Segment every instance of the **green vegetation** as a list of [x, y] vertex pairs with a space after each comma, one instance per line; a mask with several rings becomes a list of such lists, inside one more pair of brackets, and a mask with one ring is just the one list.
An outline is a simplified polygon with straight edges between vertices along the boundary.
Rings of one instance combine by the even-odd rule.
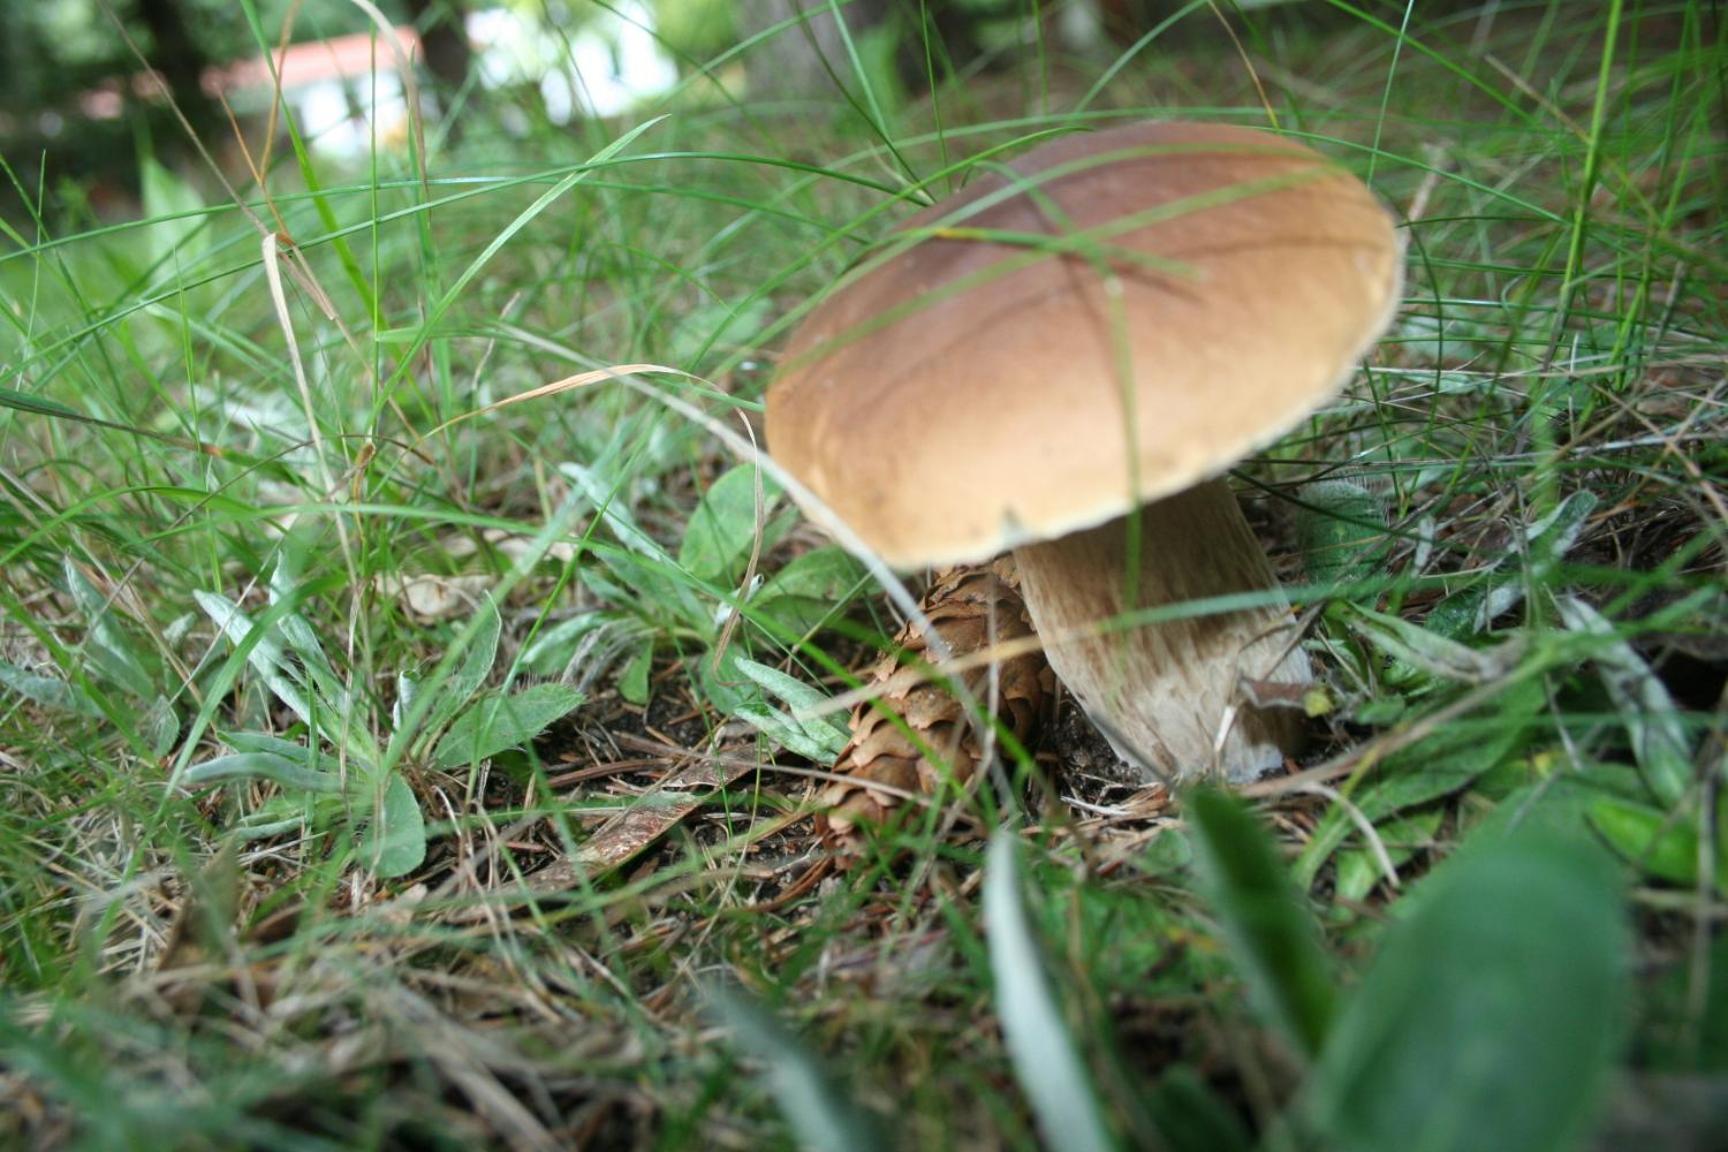
[[[738, 91], [741, 49], [625, 119], [556, 128], [494, 92], [461, 103], [462, 133], [384, 143], [350, 169], [319, 158], [289, 122], [264, 183], [217, 184], [146, 157], [139, 219], [98, 218], [73, 186], [42, 183], [40, 153], [3, 152], [17, 213], [0, 238], [0, 1147], [280, 1149], [785, 1147], [1543, 1150], [1652, 1146], [1728, 1129], [1728, 406], [1727, 29], [1705, 3], [1342, 4], [1215, 12], [1205, 3], [1091, 56], [1030, 20], [955, 73], [931, 50], [931, 96], [859, 53], [836, 73], [848, 91], [755, 104]], [[1303, 764], [1231, 795], [1132, 792], [1108, 778], [1095, 735], [1071, 706], [978, 790], [940, 798], [837, 869], [811, 826], [812, 797], [846, 733], [833, 709], [899, 625], [881, 578], [810, 528], [751, 452], [762, 393], [785, 334], [824, 289], [919, 204], [963, 183], [969, 158], [1061, 130], [1178, 113], [1295, 132], [1364, 176], [1407, 225], [1410, 272], [1398, 321], [1339, 402], [1242, 468], [1239, 487], [1300, 608], [1323, 683]]]

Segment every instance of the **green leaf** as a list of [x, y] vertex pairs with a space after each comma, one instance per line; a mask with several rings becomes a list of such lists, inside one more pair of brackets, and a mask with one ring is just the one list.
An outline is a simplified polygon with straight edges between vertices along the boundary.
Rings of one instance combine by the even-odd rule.
[[[659, 568], [669, 569], [674, 567], [672, 559], [662, 546], [636, 523], [622, 499], [623, 482], [598, 467], [587, 467], [571, 461], [558, 465], [558, 471], [572, 482], [573, 486], [594, 508], [600, 519], [612, 533], [621, 546]], [[598, 557], [605, 558], [603, 553], [595, 552]]]
[[298, 659], [300, 681], [310, 689], [323, 714], [336, 720], [323, 730], [332, 743], [340, 743], [353, 734], [340, 726], [350, 720], [354, 711], [351, 695], [334, 669], [315, 630], [303, 616], [292, 610], [292, 606], [303, 599], [301, 584], [304, 567], [320, 544], [319, 534], [313, 531], [295, 531], [285, 539], [279, 560], [267, 582], [269, 601], [274, 617], [273, 631]]
[[433, 755], [434, 763], [444, 767], [456, 767], [477, 762], [507, 750], [524, 746], [545, 729], [581, 705], [585, 697], [583, 693], [568, 684], [551, 682], [535, 685], [508, 696], [492, 693], [484, 694], [456, 719], [438, 743]]
[[1275, 846], [1258, 821], [1237, 799], [1203, 786], [1187, 792], [1184, 803], [1204, 890], [1222, 929], [1232, 957], [1262, 1015], [1282, 1031], [1298, 1053], [1311, 1058], [1319, 1055], [1334, 1011], [1334, 979], [1312, 915], [1290, 881]]
[[703, 356], [711, 350], [728, 352], [749, 345], [774, 317], [774, 311], [767, 298], [753, 297], [738, 303], [715, 301], [698, 306], [685, 315], [672, 334], [673, 363], [694, 370]]
[[1628, 990], [1628, 935], [1610, 866], [1598, 849], [1544, 835], [1520, 833], [1459, 853], [1405, 900], [1410, 916], [1388, 930], [1379, 955], [1337, 1022], [1312, 1085], [1310, 1112], [1325, 1147], [1366, 1152], [1555, 1152], [1576, 1147], [1602, 1098], [1619, 1040]]
[[[1666, 811], [1612, 797], [1601, 798], [1592, 805], [1587, 816], [1591, 825], [1618, 854], [1647, 875], [1687, 889], [1698, 885], [1700, 866], [1700, 835], [1695, 816], [1688, 818], [1682, 813]], [[1717, 859], [1714, 867], [1716, 884], [1728, 893], [1728, 838], [1719, 819], [1716, 843]], [[1721, 816], [1728, 816], [1728, 796], [1724, 796]]]
[[438, 731], [473, 700], [495, 667], [502, 626], [499, 610], [490, 596], [485, 596], [480, 607], [478, 628], [463, 654], [459, 665], [439, 689], [420, 730], [426, 734]]
[[731, 1029], [733, 1042], [767, 1067], [770, 1089], [802, 1147], [820, 1152], [874, 1152], [891, 1146], [871, 1115], [846, 1098], [817, 1058], [770, 1013], [742, 992], [711, 984], [706, 991], [722, 1022]]
[[250, 639], [254, 642], [246, 658], [274, 696], [310, 727], [316, 727], [313, 710], [302, 687], [300, 676], [288, 659], [283, 645], [271, 631], [256, 631], [253, 622], [235, 603], [219, 593], [195, 589], [194, 597], [201, 608], [224, 633], [237, 649], [244, 648]]
[[[1376, 823], [1374, 829], [1388, 860], [1396, 868], [1411, 858], [1420, 849], [1432, 845], [1443, 815], [1442, 811], [1434, 809], [1403, 818]], [[1336, 901], [1355, 903], [1364, 900], [1385, 877], [1384, 866], [1377, 852], [1365, 846], [1341, 852], [1338, 857], [1334, 893]]]
[[1092, 1078], [1080, 1055], [1048, 975], [1044, 958], [1024, 903], [1016, 834], [1011, 829], [999, 829], [992, 838], [986, 861], [983, 899], [996, 1008], [1017, 1079], [1029, 1100], [1047, 1146], [1081, 1152], [1098, 1152], [1115, 1147], [1098, 1102]]
[[145, 660], [116, 618], [117, 614], [106, 596], [93, 586], [68, 556], [63, 566], [68, 589], [87, 623], [87, 636], [84, 649], [101, 678], [122, 689], [137, 701], [148, 701], [157, 695], [155, 679], [147, 669]]
[[772, 709], [759, 697], [745, 700], [732, 709], [732, 714], [750, 724], [770, 739], [798, 755], [819, 763], [833, 763], [850, 738], [846, 722], [837, 715], [799, 717], [796, 713], [812, 711], [827, 703], [828, 697], [820, 691], [778, 670], [743, 657], [737, 657], [729, 663], [737, 672], [763, 690], [791, 707], [792, 713]]
[[340, 777], [307, 767], [304, 751], [297, 759], [270, 752], [240, 752], [210, 759], [190, 766], [183, 775], [182, 782], [189, 787], [225, 783], [235, 780], [266, 779], [298, 791], [333, 795], [342, 793]]
[[757, 615], [773, 621], [787, 637], [796, 638], [811, 632], [836, 615], [863, 584], [865, 570], [857, 560], [839, 547], [822, 547], [799, 556], [763, 584], [752, 598], [752, 607]]
[[1509, 645], [1484, 651], [1471, 648], [1404, 619], [1353, 604], [1346, 603], [1335, 606], [1350, 628], [1366, 639], [1384, 654], [1432, 677], [1469, 684], [1479, 684], [1504, 674], [1515, 656], [1508, 651]]
[[[1503, 763], [1523, 746], [1547, 700], [1540, 681], [1519, 680], [1499, 696], [1492, 713], [1478, 720], [1456, 720], [1410, 746], [1390, 755], [1379, 768], [1377, 778], [1355, 796], [1352, 803], [1372, 823], [1456, 793]], [[1303, 891], [1310, 889], [1326, 860], [1357, 831], [1352, 817], [1335, 804], [1317, 825], [1291, 869], [1297, 885]]]
[[628, 626], [622, 619], [610, 613], [590, 610], [547, 627], [535, 634], [517, 656], [515, 666], [516, 672], [542, 676], [559, 676], [574, 668], [579, 655], [609, 646], [610, 635], [620, 632]]
[[102, 718], [103, 712], [79, 687], [54, 677], [43, 676], [23, 669], [5, 660], [0, 660], [0, 686], [42, 707], [77, 715], [95, 718]]
[[679, 565], [697, 579], [708, 583], [733, 584], [743, 572], [743, 562], [755, 545], [757, 528], [756, 496], [759, 477], [762, 489], [764, 518], [779, 496], [779, 487], [764, 473], [748, 464], [735, 466], [719, 477], [709, 488], [691, 516], [678, 556]]
[[9, 388], [0, 388], [0, 407], [40, 415], [86, 422], [96, 422], [85, 414], [68, 406]]
[[1147, 1107], [1166, 1152], [1249, 1152], [1253, 1144], [1241, 1121], [1196, 1074], [1184, 1066], [1179, 1065], [1164, 1074], [1152, 1088]]
[[621, 697], [629, 703], [641, 706], [648, 702], [650, 695], [650, 679], [655, 648], [654, 636], [650, 635], [643, 638], [639, 646], [623, 669], [618, 682], [618, 690]]
[[[1527, 587], [1540, 587], [1574, 545], [1599, 501], [1595, 494], [1582, 490], [1571, 493], [1547, 516], [1524, 529], [1523, 547], [1509, 547], [1490, 573], [1466, 589], [1441, 601], [1425, 621], [1429, 630], [1454, 639], [1486, 631], [1493, 620], [1520, 604]], [[1528, 570], [1522, 570], [1527, 556]]]
[[860, 561], [841, 548], [834, 546], [823, 546], [801, 554], [767, 580], [757, 594], [757, 600], [762, 601], [782, 596], [801, 597], [832, 603], [839, 601], [857, 587], [866, 576], [866, 570]]
[[344, 748], [365, 771], [372, 772], [379, 760], [378, 750], [353, 709], [350, 696], [332, 670], [314, 633], [304, 619], [284, 610], [280, 598], [257, 624], [233, 602], [219, 593], [195, 590], [194, 596], [198, 604], [238, 650], [246, 651], [246, 659], [273, 695], [330, 743]]
[[1322, 480], [1302, 487], [1296, 529], [1306, 571], [1316, 584], [1346, 584], [1369, 574], [1385, 552], [1387, 517], [1380, 500], [1366, 488], [1349, 480]]
[[146, 739], [153, 755], [159, 758], [166, 758], [178, 741], [181, 729], [181, 719], [173, 705], [166, 697], [158, 695], [138, 721], [138, 730]]
[[587, 552], [600, 563], [579, 568], [579, 577], [602, 601], [640, 614], [649, 621], [658, 623], [662, 631], [672, 630], [678, 625], [702, 635], [712, 635], [717, 629], [713, 600], [704, 598], [688, 576], [669, 559], [655, 560], [609, 543], [591, 543]]
[[361, 860], [378, 878], [389, 879], [404, 876], [420, 866], [426, 856], [426, 833], [423, 815], [412, 790], [401, 775], [391, 775], [381, 803], [372, 813], [360, 842]]
[[1670, 694], [1655, 673], [1628, 643], [1619, 638], [1612, 624], [1582, 600], [1566, 595], [1557, 599], [1558, 612], [1568, 629], [1596, 639], [1592, 660], [1631, 740], [1634, 757], [1653, 795], [1663, 806], [1674, 807], [1684, 799], [1695, 782], [1690, 737]]
[[202, 212], [206, 205], [197, 189], [189, 182], [151, 156], [140, 157], [140, 185], [142, 206], [153, 263], [175, 265], [183, 272], [203, 256], [209, 245], [209, 235]]

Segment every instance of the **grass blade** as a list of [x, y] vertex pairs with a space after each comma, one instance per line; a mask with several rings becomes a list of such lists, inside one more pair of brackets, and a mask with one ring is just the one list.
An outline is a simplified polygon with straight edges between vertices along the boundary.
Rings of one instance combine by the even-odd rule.
[[1332, 974], [1315, 923], [1295, 889], [1273, 843], [1242, 803], [1211, 788], [1198, 788], [1187, 793], [1185, 804], [1202, 881], [1236, 964], [1261, 1012], [1284, 1032], [1296, 1051], [1312, 1059], [1320, 1053], [1333, 1013], [1335, 991]]
[[1012, 830], [998, 830], [987, 853], [984, 899], [991, 968], [995, 979], [995, 1000], [1004, 1036], [1020, 1085], [1027, 1094], [1047, 1144], [1076, 1152], [1103, 1152], [1114, 1147], [1088, 1071], [1076, 1047], [1053, 988], [1023, 900], [1018, 859], [1018, 842]]
[[802, 1147], [827, 1152], [876, 1152], [889, 1146], [872, 1116], [855, 1105], [839, 1089], [815, 1056], [769, 1012], [742, 992], [719, 986], [710, 986], [708, 996], [739, 1047], [766, 1065], [770, 1089]]

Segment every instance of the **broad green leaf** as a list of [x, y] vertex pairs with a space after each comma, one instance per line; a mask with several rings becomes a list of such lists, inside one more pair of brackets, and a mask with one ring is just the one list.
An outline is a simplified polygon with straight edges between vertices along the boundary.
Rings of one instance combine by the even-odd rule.
[[390, 879], [404, 876], [420, 866], [426, 856], [426, 834], [423, 815], [412, 790], [402, 776], [393, 773], [385, 789], [382, 801], [371, 813], [360, 843], [360, 857], [363, 864], [379, 878]]
[[1406, 918], [1391, 927], [1373, 964], [1336, 1023], [1311, 1087], [1308, 1111], [1324, 1147], [1353, 1152], [1554, 1152], [1577, 1147], [1601, 1101], [1620, 1038], [1628, 987], [1628, 933], [1610, 865], [1599, 850], [1542, 834], [1517, 833], [1458, 853], [1405, 899]]
[[814, 1054], [769, 1012], [742, 992], [712, 984], [706, 992], [721, 1021], [729, 1028], [736, 1045], [767, 1067], [769, 1086], [800, 1147], [818, 1152], [875, 1152], [892, 1146], [871, 1115], [845, 1096]]
[[1347, 602], [1336, 607], [1351, 629], [1366, 639], [1384, 654], [1432, 677], [1469, 684], [1483, 683], [1505, 673], [1512, 659], [1505, 645], [1495, 649], [1477, 650], [1406, 620]]
[[147, 669], [145, 660], [116, 618], [117, 614], [106, 596], [93, 586], [69, 556], [63, 566], [68, 589], [88, 625], [84, 651], [101, 677], [141, 702], [150, 700], [158, 694], [155, 679]]
[[151, 156], [140, 157], [140, 180], [141, 204], [153, 262], [184, 273], [203, 256], [209, 245], [209, 233], [202, 210], [206, 207], [198, 190], [189, 182]]
[[731, 351], [756, 338], [757, 334], [775, 317], [767, 299], [755, 296], [737, 304], [725, 301], [715, 301], [698, 306], [685, 315], [672, 334], [673, 363], [692, 369], [696, 368], [702, 356], [711, 350]]
[[621, 499], [622, 483], [605, 474], [597, 467], [588, 467], [571, 462], [558, 465], [559, 472], [566, 477], [590, 504], [619, 543], [631, 552], [648, 560], [656, 566], [668, 569], [674, 567], [672, 559], [662, 546], [636, 523]]
[[247, 649], [247, 660], [273, 695], [331, 744], [346, 748], [351, 760], [370, 773], [379, 761], [377, 748], [352, 707], [350, 697], [331, 668], [316, 637], [303, 618], [282, 609], [284, 590], [280, 585], [272, 590], [276, 597], [264, 622], [257, 624], [232, 601], [220, 594], [197, 589], [193, 594], [198, 604], [237, 649]]
[[1147, 1106], [1165, 1152], [1248, 1152], [1254, 1145], [1241, 1121], [1197, 1075], [1185, 1066], [1178, 1065], [1164, 1074], [1152, 1088]]
[[[1473, 817], [1464, 829], [1463, 849], [1502, 839], [1524, 828], [1594, 842], [1600, 838], [1588, 820], [1597, 802], [1606, 798], [1641, 804], [1646, 802], [1649, 794], [1635, 767], [1627, 764], [1586, 762], [1576, 769], [1569, 766], [1551, 766], [1545, 771], [1533, 765], [1516, 764], [1503, 783], [1510, 786], [1488, 811], [1475, 813], [1461, 807], [1459, 814]], [[1614, 855], [1605, 845], [1600, 850], [1610, 861]], [[1475, 792], [1486, 797], [1486, 781]], [[1518, 783], [1520, 776], [1528, 782]]]
[[1297, 518], [1297, 533], [1305, 567], [1312, 581], [1319, 584], [1345, 584], [1369, 574], [1386, 550], [1386, 514], [1380, 500], [1368, 489], [1350, 480], [1323, 480], [1303, 486], [1299, 494], [1301, 503]]
[[[734, 584], [743, 571], [743, 563], [755, 544], [757, 529], [756, 491], [759, 477], [762, 490], [764, 524], [779, 495], [779, 487], [764, 473], [749, 464], [735, 466], [720, 476], [709, 488], [691, 516], [679, 551], [679, 564], [696, 579], [709, 583]], [[772, 543], [764, 540], [764, 548]]]
[[618, 690], [621, 697], [628, 702], [640, 706], [648, 702], [650, 695], [650, 680], [655, 648], [655, 638], [650, 635], [643, 638], [619, 677]]
[[801, 554], [766, 580], [756, 596], [758, 602], [782, 596], [807, 598], [832, 604], [839, 601], [854, 590], [865, 577], [866, 571], [861, 562], [839, 547], [823, 546]]
[[337, 825], [344, 816], [362, 815], [370, 811], [373, 801], [369, 796], [364, 807], [357, 812], [343, 797], [302, 791], [281, 791], [269, 797], [256, 808], [241, 815], [235, 823], [233, 831], [241, 840], [254, 840], [289, 834], [303, 834]]
[[165, 696], [158, 695], [138, 721], [138, 730], [146, 739], [153, 755], [163, 759], [171, 752], [179, 738], [181, 727], [180, 717], [170, 701]]
[[341, 793], [342, 785], [338, 776], [309, 768], [304, 754], [295, 759], [272, 752], [241, 752], [213, 758], [193, 765], [182, 775], [182, 782], [189, 787], [225, 783], [235, 780], [266, 779], [299, 791], [332, 795]]
[[1272, 840], [1252, 813], [1237, 799], [1203, 786], [1186, 792], [1184, 804], [1204, 891], [1223, 932], [1233, 960], [1261, 1013], [1285, 1035], [1297, 1053], [1312, 1059], [1321, 1052], [1334, 1011], [1335, 983], [1314, 918], [1291, 882]]
[[274, 696], [309, 726], [316, 726], [314, 712], [297, 672], [288, 660], [282, 642], [268, 631], [256, 634], [253, 622], [235, 603], [219, 593], [195, 590], [194, 597], [201, 608], [237, 648], [244, 648], [250, 639], [256, 642], [245, 657]]
[[[324, 715], [341, 718], [339, 722], [326, 727], [326, 735], [334, 742], [369, 744], [369, 738], [342, 727], [352, 722], [354, 710], [351, 695], [333, 667], [315, 630], [304, 617], [291, 609], [278, 612], [273, 627], [275, 633], [298, 659], [299, 679], [312, 692]], [[273, 608], [297, 604], [302, 598], [301, 584], [303, 569], [318, 541], [316, 534], [309, 531], [292, 533], [284, 544], [279, 562], [271, 572], [267, 583], [269, 602]]]
[[[1508, 759], [1523, 747], [1546, 700], [1541, 683], [1533, 679], [1512, 684], [1498, 699], [1492, 711], [1480, 719], [1459, 719], [1389, 757], [1378, 768], [1376, 777], [1351, 799], [1359, 811], [1372, 823], [1456, 793]], [[1310, 889], [1327, 859], [1357, 831], [1354, 821], [1345, 811], [1334, 805], [1315, 828], [1291, 869], [1296, 883], [1304, 892]]]
[[1581, 489], [1568, 495], [1550, 514], [1524, 529], [1522, 547], [1509, 547], [1491, 572], [1474, 584], [1440, 602], [1426, 620], [1428, 630], [1455, 639], [1486, 631], [1492, 621], [1521, 603], [1527, 587], [1540, 587], [1578, 540], [1589, 517], [1599, 502], [1597, 496]]
[[241, 731], [224, 731], [221, 735], [222, 742], [239, 752], [251, 752], [271, 754], [297, 760], [303, 763], [315, 756], [318, 769], [334, 773], [339, 771], [339, 760], [320, 752], [309, 752], [304, 744], [265, 732], [245, 730]]
[[478, 629], [463, 654], [460, 663], [443, 685], [434, 689], [438, 694], [423, 723], [422, 731], [428, 733], [436, 732], [472, 701], [494, 669], [503, 624], [498, 608], [490, 596], [485, 596], [478, 610], [479, 620]]
[[738, 708], [751, 704], [762, 704], [764, 699], [761, 689], [736, 668], [742, 646], [734, 643], [718, 653], [704, 653], [693, 657], [690, 662], [704, 698], [719, 712], [728, 716], [736, 715]]
[[1557, 599], [1559, 613], [1567, 628], [1597, 640], [1591, 657], [1630, 738], [1635, 759], [1653, 795], [1665, 807], [1677, 806], [1695, 784], [1690, 738], [1674, 701], [1659, 678], [1630, 645], [1619, 638], [1612, 624], [1582, 600], [1566, 595]]
[[838, 547], [822, 547], [801, 555], [764, 583], [752, 598], [752, 607], [756, 615], [778, 626], [779, 633], [791, 639], [803, 636], [835, 617], [862, 585], [865, 571], [858, 561]]
[[[1406, 862], [1420, 849], [1432, 844], [1444, 813], [1436, 809], [1375, 824], [1375, 832], [1388, 859], [1395, 868]], [[1384, 866], [1378, 854], [1367, 846], [1342, 851], [1338, 857], [1334, 887], [1335, 900], [1353, 903], [1363, 901], [1385, 877]]]
[[735, 707], [731, 714], [754, 728], [771, 742], [799, 756], [820, 764], [832, 764], [845, 745], [847, 739], [833, 735], [832, 728], [806, 724], [781, 711], [756, 703], [746, 702]]
[[738, 657], [729, 663], [741, 675], [791, 708], [791, 713], [774, 709], [758, 699], [746, 701], [733, 709], [732, 714], [750, 724], [770, 739], [796, 754], [820, 763], [832, 763], [850, 738], [845, 719], [835, 715], [801, 717], [796, 713], [812, 711], [827, 703], [828, 697], [820, 691], [778, 670], [742, 657]]
[[1102, 1152], [1115, 1146], [1104, 1119], [1092, 1079], [1078, 1049], [1048, 975], [1043, 953], [1024, 904], [1016, 834], [1006, 827], [995, 832], [987, 854], [983, 898], [996, 1010], [1018, 1082], [1027, 1096], [1047, 1146], [1080, 1152]]
[[[1618, 854], [1647, 875], [1689, 889], [1699, 882], [1701, 846], [1695, 806], [1692, 812], [1670, 812], [1612, 797], [1603, 797], [1591, 806], [1588, 818], [1591, 825]], [[1728, 893], [1728, 841], [1721, 818], [1728, 817], [1728, 796], [1724, 797], [1720, 806], [1716, 838], [1715, 884]]]
[[713, 603], [672, 560], [657, 561], [611, 544], [591, 543], [587, 552], [600, 563], [581, 566], [579, 577], [601, 600], [659, 622], [664, 630], [679, 625], [704, 635], [713, 634], [718, 628]]
[[584, 694], [568, 684], [550, 682], [532, 686], [510, 695], [488, 693], [479, 698], [453, 722], [438, 743], [433, 754], [433, 761], [442, 767], [456, 767], [477, 762], [507, 750], [522, 747], [552, 724], [580, 706], [584, 699]]
[[0, 660], [0, 686], [42, 707], [97, 719], [103, 715], [101, 709], [79, 688], [69, 682], [27, 671], [5, 660]]
[[[797, 710], [818, 710], [828, 703], [829, 698], [823, 691], [775, 668], [740, 656], [735, 662], [735, 666], [744, 676], [780, 701]], [[821, 721], [835, 728], [844, 728], [844, 722], [833, 717]]]
[[602, 611], [589, 611], [558, 622], [539, 631], [520, 652], [514, 664], [518, 672], [541, 676], [555, 676], [565, 673], [578, 658], [579, 653], [606, 646], [606, 638], [595, 635], [604, 632], [617, 632], [626, 625], [618, 616]]

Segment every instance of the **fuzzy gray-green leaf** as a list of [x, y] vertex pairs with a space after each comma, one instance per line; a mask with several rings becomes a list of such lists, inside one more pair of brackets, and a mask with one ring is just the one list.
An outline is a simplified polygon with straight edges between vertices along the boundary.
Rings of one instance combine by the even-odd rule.
[[480, 697], [454, 721], [438, 743], [433, 755], [434, 762], [444, 767], [455, 767], [476, 762], [507, 750], [524, 746], [549, 726], [582, 704], [584, 693], [566, 684], [550, 682], [532, 686], [510, 695], [487, 694]]
[[1349, 1152], [1559, 1152], [1576, 1147], [1600, 1101], [1619, 1041], [1629, 986], [1627, 933], [1611, 870], [1601, 851], [1547, 836], [1518, 834], [1465, 849], [1406, 898], [1407, 915], [1389, 928], [1379, 954], [1338, 1020], [1310, 1089], [1309, 1112], [1323, 1147]]

